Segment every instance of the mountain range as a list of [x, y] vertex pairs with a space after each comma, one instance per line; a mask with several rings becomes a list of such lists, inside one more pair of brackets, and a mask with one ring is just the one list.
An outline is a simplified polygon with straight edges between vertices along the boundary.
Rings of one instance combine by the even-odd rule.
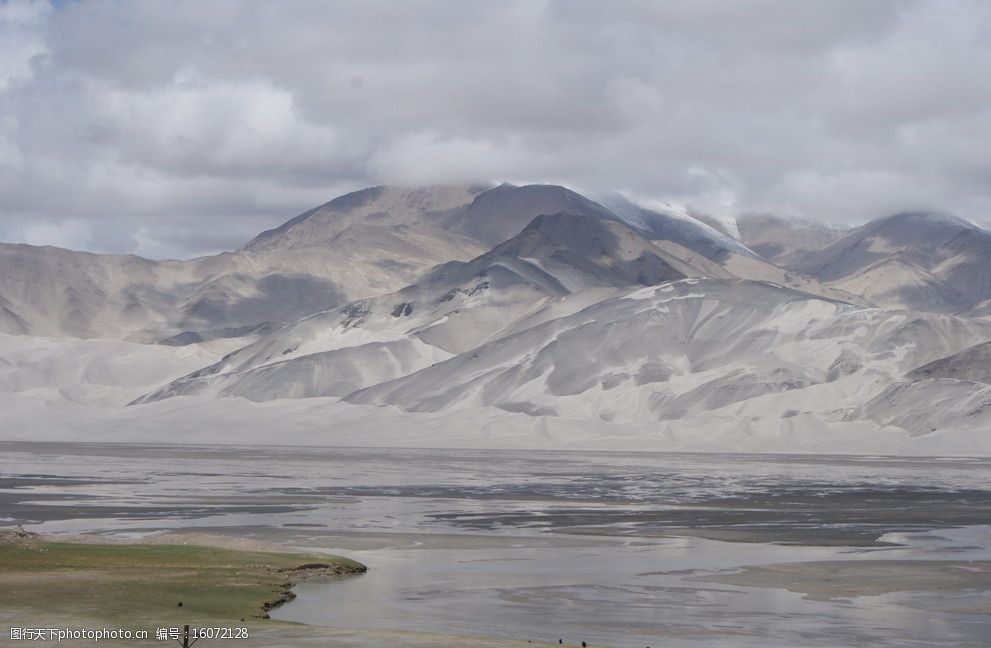
[[414, 187], [382, 186], [344, 195], [260, 234], [236, 251], [190, 260], [154, 260], [21, 245], [0, 244], [0, 400], [6, 438], [84, 438], [104, 440], [543, 447], [988, 454], [991, 450], [991, 377], [987, 369], [991, 339], [991, 231], [952, 215], [902, 212], [851, 229], [761, 214], [723, 222], [660, 203], [642, 203], [620, 193], [587, 196], [558, 185], [501, 185]]

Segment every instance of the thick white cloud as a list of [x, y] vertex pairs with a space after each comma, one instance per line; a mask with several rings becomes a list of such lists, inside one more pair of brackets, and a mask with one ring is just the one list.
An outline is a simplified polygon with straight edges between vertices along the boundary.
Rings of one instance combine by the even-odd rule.
[[236, 246], [257, 232], [350, 188], [379, 183], [493, 180], [560, 182], [594, 191], [618, 189], [651, 199], [676, 201], [722, 217], [756, 209], [852, 223], [905, 208], [935, 208], [990, 222], [991, 94], [991, 2], [893, 0], [609, 2], [593, 0], [469, 2], [455, 0], [411, 2], [89, 1], [49, 3], [15, 0], [0, 4], [0, 239], [161, 256], [183, 256]]

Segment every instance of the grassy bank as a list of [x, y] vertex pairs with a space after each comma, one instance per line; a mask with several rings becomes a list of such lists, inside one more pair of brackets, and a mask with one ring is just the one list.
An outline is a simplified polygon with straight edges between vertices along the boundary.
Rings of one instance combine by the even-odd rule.
[[364, 572], [364, 565], [336, 556], [242, 551], [191, 545], [93, 544], [59, 543], [35, 540], [0, 545], [0, 609], [36, 611], [39, 619], [83, 617], [132, 628], [208, 623], [233, 625], [265, 617], [268, 610], [292, 597], [288, 587], [300, 580], [313, 580]]

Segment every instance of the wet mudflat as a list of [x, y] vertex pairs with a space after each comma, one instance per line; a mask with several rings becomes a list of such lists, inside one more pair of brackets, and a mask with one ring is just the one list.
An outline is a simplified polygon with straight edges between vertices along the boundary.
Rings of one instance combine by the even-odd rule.
[[982, 459], [518, 452], [136, 446], [61, 444], [0, 444], [0, 515], [4, 524], [20, 523], [35, 531], [59, 533], [91, 532], [130, 536], [173, 530], [220, 533], [342, 553], [370, 566], [369, 573], [341, 584], [300, 584], [297, 599], [277, 612], [278, 618], [354, 630], [430, 632], [623, 646], [670, 645], [782, 646], [897, 645], [971, 646], [991, 642], [991, 617], [987, 608], [991, 552], [991, 461]]

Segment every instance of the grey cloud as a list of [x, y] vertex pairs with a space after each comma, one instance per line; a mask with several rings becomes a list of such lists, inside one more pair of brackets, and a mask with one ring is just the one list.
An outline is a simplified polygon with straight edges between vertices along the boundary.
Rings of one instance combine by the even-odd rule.
[[98, 0], [50, 4], [17, 0], [0, 5], [0, 238], [160, 256], [186, 256], [237, 246], [258, 229], [274, 225], [345, 190], [376, 183], [494, 180], [559, 182], [593, 191], [621, 190], [723, 216], [752, 211], [787, 213], [842, 222], [856, 222], [904, 208], [936, 208], [982, 222], [991, 220], [987, 183], [991, 149], [986, 142], [991, 122], [991, 4], [978, 2], [700, 0], [686, 3], [566, 1], [473, 2], [153, 1], [122, 3]]

